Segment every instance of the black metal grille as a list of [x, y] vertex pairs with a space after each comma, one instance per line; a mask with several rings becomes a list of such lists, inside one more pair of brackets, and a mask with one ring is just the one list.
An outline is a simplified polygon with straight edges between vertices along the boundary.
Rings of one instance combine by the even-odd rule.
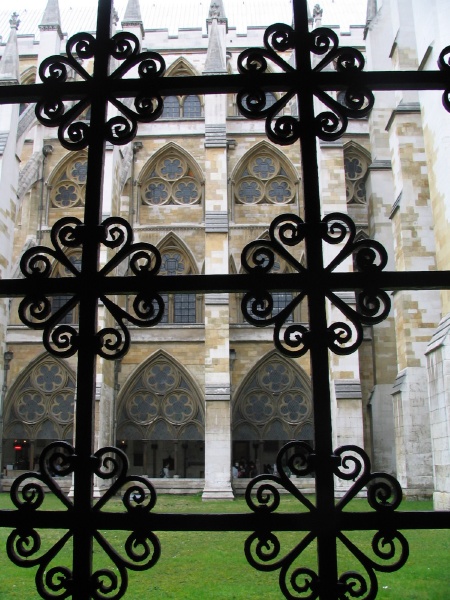
[[[376, 570], [393, 571], [405, 564], [409, 545], [400, 530], [449, 527], [449, 513], [397, 513], [402, 491], [393, 476], [371, 472], [368, 456], [356, 445], [333, 449], [330, 389], [328, 378], [328, 350], [341, 354], [354, 352], [362, 341], [362, 325], [377, 323], [387, 316], [390, 306], [387, 290], [450, 288], [449, 272], [385, 272], [386, 254], [379, 242], [357, 239], [354, 223], [344, 214], [321, 215], [315, 139], [335, 140], [345, 132], [348, 118], [364, 117], [373, 106], [373, 91], [399, 89], [443, 89], [445, 109], [450, 110], [450, 47], [443, 50], [438, 70], [431, 72], [363, 72], [364, 57], [356, 50], [340, 47], [333, 31], [322, 28], [309, 32], [306, 1], [294, 0], [294, 26], [274, 25], [265, 32], [265, 49], [243, 51], [239, 61], [240, 75], [163, 77], [165, 66], [162, 57], [152, 52], [139, 53], [136, 38], [123, 32], [111, 37], [111, 0], [100, 1], [96, 37], [81, 32], [68, 41], [67, 56], [50, 57], [39, 67], [43, 84], [0, 88], [0, 103], [37, 103], [36, 113], [43, 124], [57, 128], [61, 145], [70, 150], [88, 149], [84, 219], [63, 218], [52, 228], [51, 247], [38, 246], [25, 253], [20, 264], [24, 279], [0, 281], [1, 297], [22, 297], [19, 313], [23, 322], [35, 329], [42, 329], [44, 347], [57, 357], [77, 356], [77, 397], [75, 445], [55, 441], [40, 455], [39, 472], [18, 477], [11, 492], [16, 510], [0, 512], [0, 526], [14, 528], [8, 542], [8, 555], [18, 566], [36, 566], [36, 587], [42, 598], [121, 598], [127, 591], [127, 569], [147, 570], [157, 562], [161, 552], [156, 531], [249, 531], [245, 549], [247, 559], [256, 569], [279, 571], [280, 591], [288, 598], [375, 598], [377, 591]], [[246, 495], [251, 514], [197, 515], [157, 514], [156, 493], [147, 479], [127, 475], [127, 456], [117, 448], [109, 447], [93, 452], [96, 358], [117, 359], [126, 353], [130, 344], [129, 323], [148, 328], [163, 318], [165, 295], [209, 292], [243, 293], [242, 309], [248, 321], [257, 326], [274, 325], [274, 345], [288, 357], [309, 353], [311, 364], [315, 447], [303, 442], [289, 442], [277, 456], [278, 475], [260, 475], [251, 482]], [[159, 275], [161, 255], [151, 244], [133, 242], [133, 228], [120, 218], [101, 219], [102, 168], [106, 142], [122, 144], [132, 141], [139, 122], [152, 122], [163, 114], [163, 96], [213, 94], [238, 93], [238, 106], [245, 117], [266, 119], [266, 134], [272, 142], [283, 145], [300, 142], [305, 190], [304, 220], [293, 214], [280, 216], [271, 224], [270, 239], [250, 243], [241, 254], [247, 275]], [[287, 464], [292, 473], [315, 475], [317, 496], [315, 505], [297, 489], [283, 471]], [[375, 559], [369, 559], [343, 532], [372, 529]], [[39, 555], [39, 528], [59, 528], [66, 531], [57, 544], [45, 555]], [[296, 514], [277, 514], [280, 496], [274, 483], [281, 485], [306, 509]], [[117, 577], [108, 569], [94, 571], [91, 559], [95, 539], [118, 569]], [[99, 530], [129, 530], [124, 559], [104, 538]], [[359, 572], [342, 572], [335, 549], [339, 540], [360, 564]], [[37, 511], [43, 500], [42, 483], [61, 499], [67, 510], [58, 512]], [[344, 507], [366, 485], [371, 512], [346, 514]], [[299, 544], [282, 557], [276, 531], [298, 531]], [[45, 569], [67, 543], [73, 546], [73, 566]], [[108, 501], [126, 484], [130, 484], [123, 497], [126, 513], [107, 513]], [[317, 571], [301, 566], [301, 552], [312, 543], [317, 545]], [[64, 497], [53, 476], [74, 474], [73, 499]], [[97, 310], [99, 299], [115, 321], [115, 326], [97, 330]], [[291, 323], [293, 310], [305, 298], [309, 306], [309, 324]], [[111, 488], [95, 503], [92, 496], [94, 475], [112, 482]], [[335, 503], [334, 476], [354, 482], [344, 498]], [[331, 301], [343, 314], [347, 322], [327, 323], [326, 302]], [[324, 260], [323, 244], [341, 244], [342, 248], [330, 265]], [[336, 267], [351, 254], [358, 269], [353, 273], [335, 272]], [[357, 291], [357, 311], [341, 301], [337, 292]], [[292, 272], [282, 274], [269, 273], [276, 258], [287, 262]], [[277, 116], [291, 99], [297, 99], [298, 116]], [[101, 246], [117, 251], [103, 268], [98, 267]], [[52, 262], [61, 263], [72, 276], [51, 278]], [[64, 253], [63, 246], [81, 251], [81, 264], [74, 265]], [[130, 295], [133, 299], [127, 311], [110, 299], [116, 295]], [[128, 261], [131, 275], [122, 277], [112, 274], [123, 261]], [[298, 244], [305, 245], [306, 267], [295, 258], [294, 251]], [[91, 77], [75, 57], [95, 60]], [[294, 50], [295, 67], [285, 62], [277, 52]], [[66, 82], [67, 67], [74, 69], [84, 81]], [[266, 73], [267, 60], [275, 62], [284, 72]], [[108, 102], [117, 108], [120, 115], [107, 120]], [[329, 108], [317, 116], [314, 97]], [[77, 306], [79, 327], [67, 321]], [[137, 65], [139, 78], [121, 79]], [[266, 103], [267, 93], [281, 93], [281, 98]], [[113, 56], [120, 65], [110, 74], [109, 64]], [[272, 298], [277, 293], [285, 293], [286, 305]], [[329, 91], [346, 92], [338, 103]], [[90, 108], [90, 122], [77, 119]], [[322, 70], [334, 61], [336, 71]], [[314, 68], [311, 55], [322, 57]], [[75, 102], [66, 110], [64, 100]]]

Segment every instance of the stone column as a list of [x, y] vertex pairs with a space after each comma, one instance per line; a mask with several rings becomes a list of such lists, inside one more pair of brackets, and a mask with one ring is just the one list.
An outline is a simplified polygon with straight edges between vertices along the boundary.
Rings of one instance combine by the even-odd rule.
[[[427, 350], [427, 360], [429, 387], [430, 420], [434, 473], [434, 509], [439, 510], [450, 510], [450, 387], [449, 383], [450, 365], [449, 331], [450, 323], [450, 290], [442, 290], [441, 295], [443, 317], [432, 338]], [[429, 176], [429, 189], [436, 246], [437, 266], [438, 270], [450, 270], [450, 191], [449, 187], [450, 121], [449, 115], [442, 106], [442, 93], [433, 91], [420, 92], [421, 113], [424, 131], [425, 150]], [[448, 10], [437, 10], [438, 2], [430, 4], [416, 0], [412, 0], [415, 25], [418, 60], [423, 70], [435, 70], [440, 53], [448, 44], [448, 33], [450, 25], [450, 14]]]
[[[397, 373], [397, 357], [394, 314], [393, 308], [386, 320], [372, 327], [373, 383], [369, 399], [372, 466], [374, 470], [396, 474], [395, 435], [392, 392]], [[395, 104], [395, 93], [391, 92], [375, 93], [375, 103], [369, 119], [370, 149], [372, 158], [366, 183], [366, 190], [368, 202], [369, 236], [382, 244], [387, 252], [388, 258], [387, 270], [395, 270], [395, 257], [391, 222], [390, 217], [395, 196], [389, 137], [386, 127]], [[392, 41], [392, 31], [388, 4], [376, 13], [375, 6], [370, 6], [368, 26], [366, 36], [368, 70], [390, 70], [392, 67], [388, 52], [380, 52], [379, 48], [389, 48]]]
[[[227, 294], [206, 294], [205, 299], [205, 400], [206, 404], [205, 425], [205, 486], [202, 499], [233, 499], [231, 484], [231, 427], [229, 337], [229, 307]], [[227, 176], [226, 95], [206, 95], [205, 100], [205, 274], [228, 273], [229, 265]], [[227, 25], [222, 6], [217, 11], [215, 7], [210, 14], [215, 17], [208, 21], [209, 42], [204, 74], [226, 73], [226, 61], [225, 36]]]
[[[345, 356], [341, 356], [330, 352], [330, 359], [332, 394], [334, 401], [333, 411], [334, 417], [334, 443], [335, 447], [347, 444], [364, 445], [362, 402], [358, 352]], [[333, 212], [337, 212], [347, 214], [346, 187], [343, 148], [341, 140], [336, 142], [320, 142], [319, 157], [319, 164], [321, 197], [323, 208], [323, 215]], [[346, 318], [338, 308], [330, 303], [328, 314], [328, 323], [345, 322]], [[326, 264], [330, 262], [343, 246], [324, 243], [324, 255]], [[355, 307], [354, 293], [337, 293], [338, 298], [347, 304]], [[341, 271], [352, 271], [352, 262], [350, 257], [335, 269]]]
[[[429, 413], [428, 385], [425, 353], [428, 343], [440, 318], [440, 302], [439, 293], [434, 291], [402, 291], [394, 295], [394, 310], [396, 326], [398, 375], [393, 392], [396, 439], [397, 477], [406, 494], [413, 496], [430, 496], [433, 489], [433, 473]], [[436, 268], [435, 245], [421, 116], [417, 92], [396, 93], [396, 104], [387, 125], [391, 150], [394, 184], [394, 203], [391, 215], [394, 233], [395, 257], [396, 268], [400, 271], [419, 270], [432, 270]], [[409, 0], [397, 0], [392, 13], [393, 20], [399, 27], [391, 53], [394, 69], [404, 70], [409, 69], [416, 70], [418, 66], [413, 17]]]

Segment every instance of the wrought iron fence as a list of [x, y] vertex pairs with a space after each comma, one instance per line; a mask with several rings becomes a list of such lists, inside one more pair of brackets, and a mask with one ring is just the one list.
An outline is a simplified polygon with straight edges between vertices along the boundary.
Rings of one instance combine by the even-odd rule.
[[[55, 441], [41, 454], [38, 471], [17, 478], [10, 493], [16, 510], [0, 512], [0, 526], [13, 528], [6, 545], [9, 558], [19, 566], [36, 567], [36, 588], [42, 598], [122, 598], [127, 591], [127, 570], [149, 570], [163, 553], [155, 531], [248, 531], [245, 553], [250, 564], [260, 570], [279, 572], [280, 591], [288, 598], [374, 598], [377, 593], [377, 571], [396, 571], [408, 558], [408, 541], [400, 530], [449, 527], [449, 513], [396, 512], [403, 496], [398, 482], [390, 475], [372, 472], [368, 455], [355, 445], [333, 448], [328, 351], [344, 355], [355, 351], [361, 343], [363, 325], [381, 322], [390, 311], [389, 290], [450, 288], [449, 272], [386, 272], [386, 250], [375, 240], [355, 240], [355, 225], [346, 214], [321, 215], [316, 140], [337, 140], [346, 130], [348, 119], [366, 116], [374, 104], [374, 90], [442, 89], [444, 109], [450, 110], [450, 46], [442, 51], [438, 70], [431, 72], [363, 72], [364, 58], [356, 49], [339, 47], [337, 36], [326, 27], [309, 31], [306, 1], [294, 0], [294, 27], [276, 24], [266, 30], [263, 49], [248, 49], [239, 56], [239, 75], [164, 77], [164, 58], [153, 52], [139, 52], [137, 38], [125, 32], [111, 36], [111, 0], [100, 0], [96, 36], [80, 32], [68, 41], [66, 56], [49, 57], [39, 68], [42, 84], [0, 87], [0, 103], [36, 102], [36, 115], [42, 124], [57, 128], [60, 142], [68, 150], [88, 149], [88, 168], [84, 220], [64, 217], [51, 228], [51, 247], [39, 246], [26, 251], [21, 260], [22, 279], [0, 281], [0, 296], [21, 298], [20, 319], [31, 328], [42, 329], [45, 349], [59, 357], [77, 356], [77, 399], [75, 445]], [[249, 514], [158, 514], [155, 489], [147, 479], [129, 475], [126, 455], [119, 448], [107, 447], [93, 452], [96, 358], [117, 359], [126, 353], [130, 344], [129, 323], [147, 328], [161, 321], [164, 308], [162, 294], [194, 292], [236, 292], [243, 294], [242, 311], [249, 322], [257, 326], [274, 324], [274, 345], [288, 357], [309, 353], [314, 407], [315, 448], [303, 442], [289, 442], [277, 456], [278, 475], [261, 475], [252, 480], [246, 492]], [[152, 244], [133, 241], [133, 228], [120, 217], [101, 218], [102, 179], [105, 143], [126, 144], [135, 137], [139, 123], [156, 121], [163, 112], [163, 95], [237, 93], [239, 110], [245, 117], [265, 119], [267, 136], [277, 145], [300, 143], [305, 190], [304, 219], [291, 214], [278, 217], [271, 223], [269, 240], [252, 242], [241, 252], [246, 275], [158, 276], [162, 256]], [[316, 500], [315, 504], [296, 488], [281, 468], [286, 462], [295, 475], [315, 474]], [[280, 486], [296, 498], [303, 509], [296, 514], [279, 514]], [[356, 559], [360, 570], [342, 572], [337, 559], [337, 542], [341, 542]], [[350, 541], [347, 531], [367, 530], [374, 554], [371, 558]], [[61, 528], [61, 540], [45, 553], [40, 551], [40, 529]], [[372, 512], [349, 513], [343, 509], [365, 487]], [[41, 511], [44, 484], [62, 501], [65, 511]], [[116, 568], [94, 569], [92, 558], [94, 541], [98, 543]], [[121, 530], [129, 532], [123, 551], [113, 547], [99, 531]], [[276, 531], [298, 531], [299, 543], [283, 555]], [[308, 300], [309, 325], [293, 323], [289, 317], [300, 300]], [[295, 291], [291, 303], [273, 316], [273, 292]], [[317, 550], [317, 570], [301, 566], [301, 552], [315, 543]], [[100, 300], [115, 321], [115, 327], [97, 329], [97, 313]], [[64, 546], [72, 544], [72, 568], [50, 565]], [[73, 499], [64, 496], [54, 476], [73, 474]], [[93, 500], [93, 477], [109, 480], [112, 484], [99, 500]], [[123, 488], [124, 513], [108, 513], [108, 502]], [[353, 482], [343, 499], [335, 501], [335, 477]], [[292, 274], [270, 274], [276, 256], [292, 266]], [[327, 301], [338, 307], [347, 321], [328, 323]], [[125, 311], [110, 298], [125, 294], [136, 295], [132, 307]], [[336, 266], [353, 254], [357, 269], [351, 273], [336, 272]], [[60, 262], [73, 276], [50, 278], [52, 262]], [[324, 256], [324, 244], [339, 244], [338, 256], [327, 264]], [[341, 300], [337, 292], [356, 291], [356, 311]], [[298, 116], [279, 115], [291, 98], [298, 102]], [[67, 259], [63, 247], [76, 248], [82, 255], [77, 266]], [[79, 327], [64, 322], [64, 316], [78, 305]], [[99, 252], [104, 247], [115, 251], [105, 266], [99, 267]], [[117, 276], [114, 269], [124, 261], [129, 261], [131, 276]], [[52, 312], [52, 296], [70, 296], [70, 300]], [[305, 266], [295, 258], [295, 247], [303, 243], [306, 254]], [[266, 107], [266, 92], [282, 92], [280, 99]], [[93, 59], [93, 74], [89, 74], [76, 58]], [[279, 53], [292, 50], [296, 66], [286, 62]], [[67, 82], [68, 68], [79, 74], [81, 81]], [[268, 60], [280, 67], [280, 73], [266, 73]], [[345, 92], [345, 103], [335, 101], [332, 91]], [[119, 115], [108, 119], [108, 104], [115, 106]], [[328, 108], [316, 115], [315, 98]], [[90, 107], [91, 122], [77, 119]], [[122, 78], [137, 66], [138, 78]], [[118, 66], [109, 71], [112, 57]], [[323, 70], [333, 62], [336, 70]]]

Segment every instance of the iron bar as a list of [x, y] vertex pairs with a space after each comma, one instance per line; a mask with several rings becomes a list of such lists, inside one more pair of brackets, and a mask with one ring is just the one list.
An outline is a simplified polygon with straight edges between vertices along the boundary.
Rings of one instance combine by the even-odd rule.
[[[264, 517], [250, 513], [197, 514], [193, 513], [169, 513], [151, 512], [144, 518], [126, 513], [100, 511], [92, 514], [88, 522], [95, 523], [95, 528], [102, 530], [130, 530], [145, 526], [154, 531], [243, 531], [250, 532], [263, 528], [275, 531], [307, 531], [324, 527], [321, 518], [306, 512], [280, 512], [268, 514]], [[352, 531], [379, 530], [389, 526], [401, 530], [432, 529], [441, 530], [450, 528], [450, 513], [443, 511], [416, 512], [398, 511], [390, 515], [385, 515], [375, 512], [345, 512], [336, 515], [332, 525], [332, 530]], [[39, 511], [32, 515], [30, 523], [34, 528], [45, 529], [76, 529], [79, 523], [77, 511]], [[0, 510], [0, 527], [12, 528], [27, 525], [22, 511], [14, 510]]]
[[[450, 289], [450, 271], [411, 271], [407, 272], [383, 271], [375, 276], [362, 273], [337, 272], [329, 273], [320, 281], [315, 274], [302, 273], [266, 274], [263, 281], [256, 275], [235, 274], [227, 275], [210, 275], [144, 276], [140, 278], [129, 276], [114, 276], [106, 277], [101, 280], [96, 279], [90, 282], [91, 291], [95, 296], [136, 294], [148, 288], [156, 292], [183, 293], [189, 285], [189, 290], [200, 294], [209, 293], [242, 293], [250, 290], [289, 291], [332, 290], [338, 292], [353, 291], [373, 286], [391, 292], [397, 292], [403, 290], [425, 290]], [[68, 277], [66, 278], [50, 278], [40, 285], [46, 295], [53, 296], [64, 294], [79, 294], [81, 285], [78, 278]], [[0, 297], [11, 298], [23, 297], [30, 293], [30, 282], [24, 279], [12, 280], [0, 280]]]
[[[328, 91], [338, 91], [356, 83], [375, 91], [414, 90], [446, 90], [450, 85], [449, 72], [437, 71], [385, 71], [359, 72], [354, 75], [332, 71], [310, 72], [307, 81], [298, 79], [298, 73], [277, 73], [248, 75], [232, 74], [225, 76], [216, 75], [200, 76], [185, 76], [181, 81], [179, 77], [166, 77], [156, 80], [155, 87], [160, 95], [187, 94], [217, 94], [220, 87], [221, 93], [237, 93], [247, 87], [264, 89], [266, 91], [281, 92], [299, 88], [305, 89], [317, 87]], [[0, 104], [9, 104], [25, 102], [36, 102], [44, 97], [52, 97], [55, 93], [64, 100], [74, 100], [93, 96], [96, 89], [96, 83], [88, 81], [67, 82], [63, 89], [41, 84], [13, 85], [6, 87], [0, 87]], [[105, 82], [105, 89], [109, 96], [122, 97], [134, 97], [138, 94], [147, 90], [148, 84], [140, 79], [112, 79]]]
[[[272, 531], [310, 532], [292, 552], [292, 557], [317, 538], [318, 571], [304, 570], [315, 596], [324, 599], [342, 597], [352, 584], [339, 571], [336, 543], [348, 544], [342, 532], [373, 530], [379, 544], [381, 533], [401, 541], [402, 553], [393, 569], [401, 567], [407, 557], [407, 541], [396, 535], [399, 529], [449, 528], [449, 512], [400, 512], [401, 488], [391, 475], [371, 473], [369, 458], [355, 446], [333, 450], [332, 405], [329, 376], [330, 327], [327, 322], [327, 305], [330, 299], [351, 321], [352, 315], [333, 293], [364, 290], [379, 300], [379, 291], [450, 289], [450, 272], [383, 272], [384, 263], [364, 272], [340, 273], [332, 270], [350, 257], [350, 251], [326, 265], [323, 246], [330, 237], [327, 227], [340, 215], [322, 215], [320, 198], [315, 98], [328, 103], [323, 92], [365, 88], [372, 90], [450, 90], [450, 69], [421, 72], [365, 72], [352, 68], [334, 72], [313, 68], [312, 56], [317, 48], [309, 31], [306, 0], [294, 0], [294, 29], [278, 25], [291, 44], [297, 64], [282, 73], [249, 72], [239, 75], [180, 77], [161, 77], [165, 61], [161, 58], [159, 71], [138, 79], [121, 79], [131, 64], [126, 56], [116, 57], [111, 40], [112, 0], [99, 1], [96, 36], [81, 34], [93, 64], [92, 76], [82, 71], [83, 82], [61, 82], [50, 76], [44, 84], [0, 87], [0, 104], [39, 102], [41, 108], [50, 107], [47, 125], [60, 125], [54, 107], [55, 97], [64, 116], [63, 100], [82, 100], [58, 132], [62, 146], [73, 150], [88, 146], [86, 197], [83, 222], [63, 221], [81, 251], [81, 268], [68, 277], [52, 278], [45, 272], [50, 262], [46, 254], [63, 262], [61, 224], [50, 232], [54, 248], [30, 249], [24, 256], [41, 262], [41, 274], [22, 266], [26, 279], [0, 281], [0, 297], [20, 297], [45, 306], [44, 296], [70, 295], [70, 309], [79, 304], [79, 326], [71, 328], [71, 355], [77, 352], [77, 402], [74, 449], [60, 441], [53, 444], [65, 447], [62, 457], [64, 474], [74, 473], [74, 500], [65, 499], [41, 456], [40, 473], [34, 475], [51, 487], [67, 509], [59, 511], [38, 510], [44, 492], [34, 482], [20, 500], [19, 488], [33, 473], [20, 476], [11, 495], [18, 510], [0, 511], [0, 526], [16, 528], [8, 551], [17, 543], [16, 564], [26, 565], [26, 537], [36, 528], [65, 530], [61, 545], [73, 537], [73, 572], [61, 569], [61, 586], [76, 600], [97, 597], [102, 576], [110, 579], [115, 599], [123, 596], [127, 588], [126, 568], [147, 569], [159, 559], [159, 545], [153, 531], [252, 531], [244, 550], [251, 563], [251, 541], [266, 546]], [[127, 348], [127, 316], [108, 296], [138, 294], [147, 308], [162, 293], [183, 293], [187, 291], [206, 294], [211, 292], [250, 293], [266, 297], [269, 291], [296, 291], [307, 298], [309, 313], [309, 350], [314, 409], [315, 448], [306, 448], [307, 473], [316, 473], [316, 504], [305, 498], [284, 473], [272, 478], [265, 488], [268, 493], [252, 505], [251, 490], [265, 478], [257, 476], [247, 488], [246, 499], [253, 512], [242, 514], [175, 514], [151, 512], [157, 499], [150, 481], [137, 477], [139, 486], [128, 488], [122, 497], [126, 512], [120, 513], [103, 510], [109, 500], [132, 481], [124, 453], [110, 446], [94, 452], [96, 362], [102, 354], [105, 331], [97, 332], [99, 300], [108, 308], [122, 331], [115, 339]], [[281, 275], [264, 272], [264, 266], [244, 275], [220, 275], [158, 276], [161, 258], [156, 247], [142, 243], [132, 244], [132, 227], [114, 217], [101, 223], [103, 168], [106, 140], [119, 144], [131, 142], [137, 130], [137, 123], [154, 121], [161, 113], [163, 95], [235, 93], [245, 98], [246, 90], [287, 92], [289, 99], [296, 94], [301, 120], [289, 119], [295, 135], [269, 139], [281, 144], [299, 140], [305, 193], [304, 215], [293, 215], [306, 251], [306, 267], [298, 266], [299, 272]], [[103, 542], [101, 530], [129, 531], [128, 564], [115, 562], [116, 553]], [[114, 105], [121, 111], [117, 98], [152, 97], [139, 114], [122, 112], [128, 119], [108, 120], [108, 108]], [[115, 583], [110, 571], [93, 572], [92, 555], [94, 538], [120, 570], [121, 583]], [[273, 512], [283, 501], [273, 484], [275, 480], [304, 504], [306, 511], [294, 513]], [[127, 239], [103, 270], [98, 270], [101, 245], [114, 249], [121, 245], [107, 237], [116, 225]], [[130, 549], [144, 528], [155, 553], [143, 566]], [[365, 487], [373, 513], [345, 512], [345, 505]], [[63, 135], [89, 104], [93, 127], [73, 128], [66, 146]], [[93, 476], [115, 480], [95, 505], [93, 499]], [[355, 474], [340, 471], [345, 450], [359, 455]], [[335, 501], [335, 476], [354, 482], [340, 503]], [[281, 559], [280, 586], [284, 594], [294, 559]], [[111, 274], [125, 255], [135, 275], [120, 278]], [[115, 76], [109, 72], [111, 55], [124, 61]], [[394, 501], [377, 494], [377, 480], [383, 480], [383, 491], [393, 492]], [[128, 321], [143, 327], [159, 322], [162, 313], [153, 319]], [[373, 96], [367, 93], [366, 106], [358, 116], [365, 116], [373, 104]], [[355, 226], [343, 218], [353, 243]], [[78, 66], [70, 49], [64, 63]], [[134, 67], [145, 58], [142, 53], [131, 59]], [[150, 499], [145, 511], [140, 505], [147, 491]], [[291, 442], [283, 448], [298, 446], [305, 452], [305, 443]], [[241, 111], [251, 118], [258, 118], [258, 110]], [[384, 293], [386, 309], [379, 319], [384, 318], [390, 304]], [[128, 121], [129, 131], [122, 135], [119, 131]], [[267, 505], [270, 494], [276, 499], [272, 508]], [[325, 124], [320, 139], [328, 139]], [[273, 58], [275, 53], [272, 47], [264, 51]], [[330, 132], [336, 140], [343, 131]], [[64, 349], [63, 336], [55, 342]], [[111, 326], [107, 331], [111, 336], [117, 331]], [[277, 459], [280, 473], [282, 449]], [[41, 576], [46, 566], [40, 561]], [[30, 327], [43, 325], [28, 321]], [[55, 554], [62, 546], [54, 545]]]

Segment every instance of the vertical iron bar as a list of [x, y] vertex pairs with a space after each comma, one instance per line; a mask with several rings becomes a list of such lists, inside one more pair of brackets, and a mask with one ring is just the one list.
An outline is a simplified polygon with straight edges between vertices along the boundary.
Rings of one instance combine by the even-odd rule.
[[101, 218], [103, 174], [103, 160], [105, 148], [104, 126], [107, 114], [106, 80], [108, 75], [111, 28], [112, 0], [100, 0], [98, 10], [93, 76], [94, 88], [91, 107], [91, 125], [88, 153], [81, 273], [80, 284], [79, 337], [78, 359], [75, 448], [77, 461], [74, 477], [74, 507], [80, 526], [75, 529], [73, 540], [73, 574], [75, 585], [73, 592], [73, 600], [85, 600], [91, 597], [91, 583], [93, 540], [92, 492], [93, 488], [92, 463], [95, 417], [96, 357], [95, 335], [97, 327], [97, 292], [95, 283], [97, 278], [99, 251], [99, 226]]
[[300, 140], [303, 170], [305, 214], [307, 229], [305, 242], [308, 272], [315, 274], [317, 285], [308, 295], [308, 302], [311, 339], [310, 356], [313, 399], [316, 463], [316, 500], [319, 513], [321, 526], [318, 532], [318, 572], [320, 583], [320, 599], [337, 598], [337, 572], [336, 539], [334, 531], [334, 484], [332, 456], [333, 452], [332, 423], [328, 349], [326, 341], [327, 335], [326, 300], [323, 289], [324, 269], [318, 163], [317, 156], [317, 143], [314, 125], [314, 98], [310, 75], [312, 70], [310, 39], [308, 23], [307, 0], [293, 0], [294, 28], [296, 32], [296, 66], [301, 87], [298, 92], [299, 111], [301, 131]]

